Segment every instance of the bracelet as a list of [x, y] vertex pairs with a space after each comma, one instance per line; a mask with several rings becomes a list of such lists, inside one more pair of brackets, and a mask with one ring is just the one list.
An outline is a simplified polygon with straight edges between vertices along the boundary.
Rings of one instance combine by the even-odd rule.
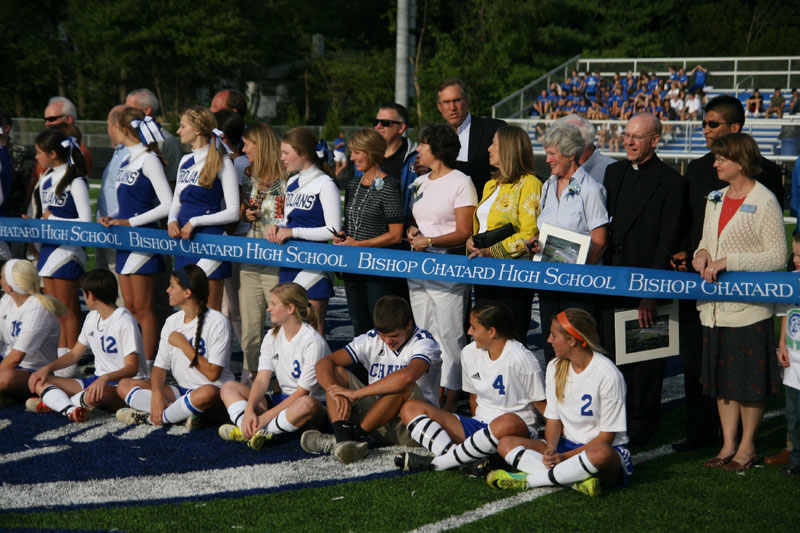
[[432, 241], [430, 237], [427, 238], [427, 243], [428, 247], [432, 247]]

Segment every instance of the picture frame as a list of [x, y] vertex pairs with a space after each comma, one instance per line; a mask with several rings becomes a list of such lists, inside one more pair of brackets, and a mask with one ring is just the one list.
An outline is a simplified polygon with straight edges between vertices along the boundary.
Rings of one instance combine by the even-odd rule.
[[620, 365], [668, 357], [679, 354], [679, 312], [677, 302], [673, 301], [670, 305], [658, 306], [656, 324], [648, 328], [639, 328], [638, 317], [638, 309], [617, 310], [614, 314], [615, 349], [616, 364]]
[[543, 223], [539, 228], [540, 233], [538, 239], [542, 251], [534, 255], [533, 260], [549, 262], [575, 264], [585, 264], [591, 243], [591, 236]]

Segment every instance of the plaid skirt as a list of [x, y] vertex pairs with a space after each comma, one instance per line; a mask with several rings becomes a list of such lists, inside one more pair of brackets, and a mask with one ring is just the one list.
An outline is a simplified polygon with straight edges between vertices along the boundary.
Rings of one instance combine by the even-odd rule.
[[762, 402], [770, 395], [781, 392], [781, 382], [774, 338], [773, 319], [769, 318], [751, 325], [739, 327], [703, 327], [703, 356], [701, 378], [704, 393], [711, 397], [720, 398], [741, 402]]

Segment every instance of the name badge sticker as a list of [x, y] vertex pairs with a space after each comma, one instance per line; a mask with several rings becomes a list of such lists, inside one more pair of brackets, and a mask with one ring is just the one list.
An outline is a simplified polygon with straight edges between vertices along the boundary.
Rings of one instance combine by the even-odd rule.
[[756, 211], [756, 205], [752, 204], [742, 204], [740, 207], [740, 211], [746, 213], [755, 213]]

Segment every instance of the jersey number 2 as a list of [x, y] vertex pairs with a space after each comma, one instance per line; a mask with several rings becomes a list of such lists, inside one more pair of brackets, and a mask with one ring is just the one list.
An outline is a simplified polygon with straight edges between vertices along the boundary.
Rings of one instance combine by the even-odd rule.
[[114, 337], [110, 336], [101, 336], [101, 347], [105, 353], [117, 353], [118, 351], [116, 345], [116, 341]]
[[592, 401], [592, 395], [586, 394], [582, 396], [581, 400], [585, 402], [581, 408], [581, 416], [593, 416], [593, 412], [590, 408]]
[[498, 375], [492, 386], [497, 390], [499, 395], [505, 395], [505, 387], [503, 381], [503, 377], [502, 375]]

